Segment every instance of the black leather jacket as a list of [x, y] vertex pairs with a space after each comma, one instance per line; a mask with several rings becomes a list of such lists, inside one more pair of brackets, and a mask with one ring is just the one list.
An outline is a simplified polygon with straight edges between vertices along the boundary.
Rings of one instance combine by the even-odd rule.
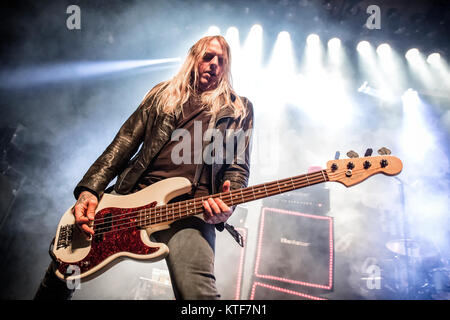
[[[148, 98], [142, 102], [134, 113], [126, 120], [113, 140], [107, 148], [88, 170], [73, 192], [77, 199], [82, 190], [88, 190], [100, 197], [110, 182], [118, 175], [114, 190], [120, 194], [126, 194], [130, 193], [141, 176], [166, 142], [170, 140], [172, 132], [175, 128], [175, 116], [166, 114], [157, 114], [152, 99]], [[247, 98], [242, 98], [248, 110], [247, 114], [243, 120], [234, 118], [232, 109], [228, 106], [223, 107], [216, 116], [215, 127], [221, 131], [225, 141], [226, 133], [230, 134], [234, 130], [228, 131], [226, 129], [242, 129], [247, 132], [244, 151], [240, 158], [246, 160], [237, 162], [237, 150], [235, 150], [235, 161], [228, 165], [224, 159], [221, 163], [212, 163], [211, 180], [213, 193], [220, 192], [224, 181], [230, 180], [232, 190], [247, 187], [249, 174], [253, 119], [253, 108], [251, 103]]]

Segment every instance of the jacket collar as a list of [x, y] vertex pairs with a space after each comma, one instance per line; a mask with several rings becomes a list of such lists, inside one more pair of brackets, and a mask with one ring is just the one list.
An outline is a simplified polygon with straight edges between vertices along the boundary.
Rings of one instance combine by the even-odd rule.
[[224, 106], [226, 107], [221, 108], [216, 116], [216, 124], [220, 119], [229, 117], [233, 118], [234, 116], [234, 111], [232, 107], [228, 105]]

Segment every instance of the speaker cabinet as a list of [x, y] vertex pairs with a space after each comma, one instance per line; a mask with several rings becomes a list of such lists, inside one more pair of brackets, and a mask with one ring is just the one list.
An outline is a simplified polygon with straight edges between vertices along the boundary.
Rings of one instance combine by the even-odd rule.
[[[261, 213], [253, 279], [257, 281], [281, 287], [303, 286], [325, 290], [333, 290], [334, 251], [333, 246], [333, 217], [314, 215], [272, 208], [263, 207]], [[268, 290], [268, 286], [258, 285]]]
[[253, 284], [251, 289], [250, 300], [328, 300], [321, 297], [288, 289], [283, 288], [256, 281]]

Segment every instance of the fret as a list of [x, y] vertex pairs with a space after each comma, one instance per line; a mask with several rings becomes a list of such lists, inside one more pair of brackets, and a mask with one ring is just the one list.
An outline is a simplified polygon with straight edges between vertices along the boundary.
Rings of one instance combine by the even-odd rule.
[[170, 213], [172, 217], [172, 219], [175, 219], [175, 207], [173, 203], [171, 205], [172, 207], [170, 211]]
[[325, 182], [326, 180], [326, 178], [324, 174], [324, 170], [321, 171], [321, 172], [324, 179]]
[[172, 209], [174, 221], [176, 218], [175, 203], [172, 203]]
[[191, 207], [191, 209], [189, 209], [189, 206], [193, 204], [188, 202], [187, 205], [187, 207], [188, 215], [192, 215], [193, 212]]
[[258, 196], [259, 196], [258, 199], [262, 198], [261, 197], [261, 190], [262, 192], [261, 187], [259, 187], [257, 188]]
[[201, 196], [201, 207], [203, 207], [203, 202], [205, 201], [203, 196], [202, 198]]
[[266, 184], [263, 184], [267, 198], [269, 196], [267, 192]]
[[229, 192], [231, 204], [232, 207], [234, 204], [232, 197], [232, 193], [230, 190]]
[[138, 211], [139, 216], [140, 217], [135, 219], [138, 221], [137, 226], [139, 229], [141, 226], [141, 211]]
[[235, 197], [237, 200], [239, 204], [239, 198], [238, 200], [239, 194], [238, 196], [237, 192], [235, 192], [236, 196]]
[[308, 185], [310, 185], [309, 179], [308, 178], [308, 174], [305, 174], [305, 176], [307, 180]]
[[295, 187], [292, 177], [290, 179], [292, 186], [292, 187], [294, 191]]
[[288, 182], [289, 181], [285, 181], [284, 183], [284, 187], [288, 189], [286, 191], [292, 190]]
[[156, 220], [154, 222], [153, 219], [156, 219], [156, 216], [155, 217], [154, 212], [151, 212], [155, 210], [155, 208], [152, 208], [148, 211], [150, 211], [150, 224], [155, 224], [156, 222]]
[[253, 186], [251, 187], [252, 191], [254, 200], [256, 200], [256, 197], [254, 191], [254, 187]]
[[277, 180], [276, 182], [280, 195], [282, 193], [280, 188], [279, 183]]
[[[231, 194], [235, 195], [235, 198], [237, 201], [239, 205], [239, 198], [238, 200], [239, 195], [235, 194], [237, 193], [235, 189], [232, 194], [231, 192]], [[232, 203], [234, 203], [233, 200]]]

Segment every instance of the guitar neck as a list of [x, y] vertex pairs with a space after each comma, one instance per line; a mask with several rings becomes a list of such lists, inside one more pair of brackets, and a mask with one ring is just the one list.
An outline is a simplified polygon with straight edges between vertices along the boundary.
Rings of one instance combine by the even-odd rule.
[[262, 184], [249, 187], [221, 193], [210, 196], [213, 198], [219, 197], [229, 206], [233, 206], [252, 201], [276, 195], [294, 190], [328, 181], [327, 175], [325, 169], [311, 174], [306, 174]]
[[244, 203], [276, 195], [294, 190], [313, 185], [325, 182], [329, 180], [326, 170], [321, 170], [316, 172], [283, 179], [270, 182], [249, 187], [197, 198], [145, 209], [139, 211], [139, 225], [142, 227], [148, 227], [155, 224], [173, 221], [195, 215], [204, 213], [203, 202], [209, 198], [220, 198], [227, 206], [235, 206]]

